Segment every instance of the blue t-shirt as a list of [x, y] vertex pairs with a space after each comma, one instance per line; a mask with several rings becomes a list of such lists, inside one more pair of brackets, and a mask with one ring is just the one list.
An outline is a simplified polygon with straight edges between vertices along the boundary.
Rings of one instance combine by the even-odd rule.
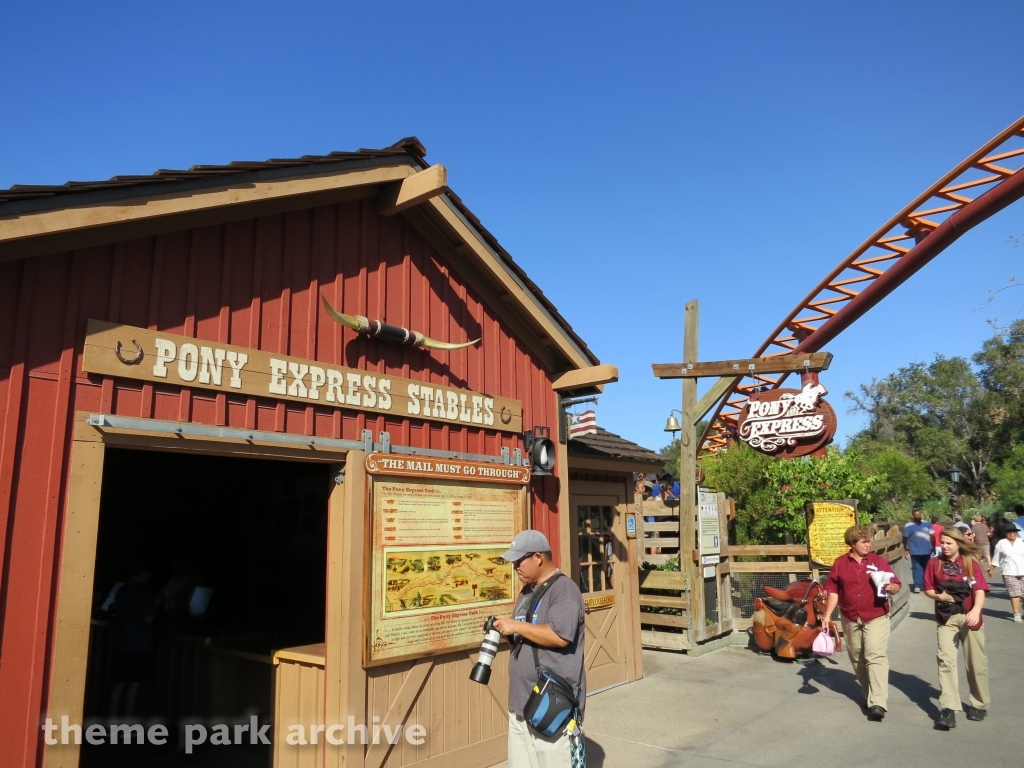
[[924, 520], [920, 523], [916, 523], [912, 521], [906, 524], [903, 531], [903, 536], [907, 541], [909, 552], [912, 555], [931, 555], [933, 551], [933, 534], [934, 530], [930, 522]]
[[1013, 523], [1018, 529], [1020, 531], [1024, 534], [1024, 515], [1015, 519]]
[[[669, 491], [669, 498], [679, 498], [680, 489], [680, 485], [678, 481], [675, 481]], [[652, 490], [652, 498], [661, 498], [661, 487], [657, 483]]]

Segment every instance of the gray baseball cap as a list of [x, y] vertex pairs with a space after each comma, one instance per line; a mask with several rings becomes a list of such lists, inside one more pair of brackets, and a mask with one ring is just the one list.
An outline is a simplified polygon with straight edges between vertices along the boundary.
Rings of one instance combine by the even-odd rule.
[[538, 552], [551, 552], [551, 546], [545, 535], [537, 530], [527, 529], [516, 535], [512, 542], [510, 547], [501, 557], [507, 561], [513, 562], [528, 554]]

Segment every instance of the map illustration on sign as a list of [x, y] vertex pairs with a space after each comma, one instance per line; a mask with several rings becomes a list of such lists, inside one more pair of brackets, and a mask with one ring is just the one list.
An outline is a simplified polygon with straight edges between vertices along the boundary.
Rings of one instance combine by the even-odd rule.
[[507, 548], [450, 547], [442, 549], [385, 548], [385, 556], [387, 565], [384, 613], [409, 615], [445, 607], [483, 606], [511, 600], [512, 565], [499, 557]]
[[529, 473], [520, 473], [521, 482], [514, 484], [506, 477], [496, 477], [483, 470], [523, 470], [518, 466], [483, 466], [472, 462], [381, 456], [374, 461], [381, 470], [416, 471], [426, 475], [374, 476], [370, 494], [372, 551], [370, 561], [366, 665], [479, 647], [482, 625], [489, 615], [511, 614], [519, 587], [512, 564], [500, 558], [525, 520], [528, 500], [525, 483]]

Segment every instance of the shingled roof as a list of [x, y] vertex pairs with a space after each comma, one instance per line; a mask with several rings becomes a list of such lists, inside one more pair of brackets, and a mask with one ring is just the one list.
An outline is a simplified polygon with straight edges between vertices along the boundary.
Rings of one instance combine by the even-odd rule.
[[[325, 155], [307, 155], [297, 158], [275, 158], [264, 161], [234, 161], [224, 165], [197, 165], [183, 170], [161, 169], [150, 175], [115, 176], [107, 180], [89, 181], [69, 181], [62, 185], [29, 185], [17, 184], [0, 191], [0, 217], [103, 200], [189, 190], [235, 176], [243, 184], [252, 180], [332, 170], [330, 166], [379, 162], [408, 162], [400, 159], [403, 155], [422, 170], [430, 166], [424, 159], [428, 151], [417, 137], [407, 137], [386, 148], [378, 149], [360, 149], [354, 152], [335, 151]], [[548, 298], [455, 193], [449, 189], [445, 191], [449, 200], [533, 295], [583, 354], [595, 366], [601, 362]]]
[[387, 148], [379, 149], [360, 149], [354, 152], [335, 151], [325, 155], [306, 155], [299, 158], [274, 158], [263, 161], [233, 161], [225, 165], [196, 165], [186, 169], [160, 169], [149, 175], [133, 175], [115, 176], [107, 180], [87, 181], [69, 181], [62, 185], [34, 185], [16, 184], [5, 190], [0, 190], [0, 212], [4, 203], [108, 190], [126, 191], [133, 187], [142, 187], [138, 193], [149, 192], [148, 188], [158, 184], [183, 186], [187, 182], [232, 176], [260, 171], [310, 167], [371, 159], [389, 158], [405, 155], [413, 158], [425, 166], [423, 159], [428, 151], [416, 137], [408, 137]]
[[568, 441], [569, 455], [594, 458], [612, 458], [652, 464], [660, 467], [665, 464], [666, 458], [655, 452], [597, 426], [597, 433], [574, 438]]

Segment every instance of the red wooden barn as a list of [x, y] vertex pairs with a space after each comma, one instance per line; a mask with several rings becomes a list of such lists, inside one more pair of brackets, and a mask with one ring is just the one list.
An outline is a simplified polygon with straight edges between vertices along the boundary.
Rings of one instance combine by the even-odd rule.
[[[380, 664], [368, 633], [376, 538], [368, 454], [463, 462], [465, 467], [519, 467], [525, 432], [547, 426], [557, 455], [551, 476], [534, 476], [523, 489], [524, 507], [506, 525], [544, 530], [562, 567], [578, 573], [580, 525], [602, 551], [613, 542], [624, 576], [597, 586], [601, 630], [587, 667], [615, 669], [607, 684], [636, 677], [635, 589], [625, 574], [633, 561], [621, 527], [632, 496], [616, 487], [599, 531], [588, 514], [602, 488], [589, 483], [587, 506], [572, 514], [562, 400], [600, 391], [618, 372], [600, 362], [525, 273], [447, 185], [445, 168], [426, 164], [421, 143], [408, 138], [386, 149], [214, 166], [58, 186], [17, 186], [0, 193], [0, 743], [5, 766], [75, 766], [87, 751], [93, 764], [103, 764], [105, 748], [45, 731], [46, 718], [86, 726], [127, 703], [130, 677], [118, 678], [116, 622], [108, 618], [117, 583], [145, 581], [162, 590], [157, 631], [163, 639], [134, 709], [172, 723], [174, 717], [257, 714], [275, 722], [273, 760], [280, 765], [487, 765], [505, 758], [501, 676], [487, 688], [467, 681], [474, 654], [458, 643]], [[349, 715], [429, 726], [426, 743], [337, 748], [322, 744], [285, 754], [282, 723], [300, 711], [320, 724]], [[452, 350], [413, 346], [419, 334], [447, 344], [479, 343]], [[447, 487], [445, 481], [417, 478], [424, 488]], [[351, 321], [355, 329], [332, 319], [328, 306]]]

